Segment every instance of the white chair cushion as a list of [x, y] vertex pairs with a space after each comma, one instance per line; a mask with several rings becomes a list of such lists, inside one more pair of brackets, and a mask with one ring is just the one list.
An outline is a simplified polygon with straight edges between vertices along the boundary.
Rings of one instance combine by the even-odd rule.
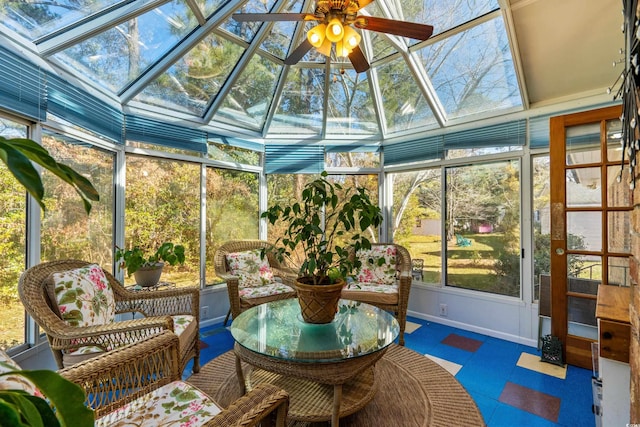
[[226, 258], [231, 274], [239, 277], [239, 288], [250, 287], [261, 287], [270, 283], [273, 279], [273, 273], [268, 262], [267, 258], [261, 258], [261, 251], [258, 249], [253, 250], [226, 254]]
[[141, 427], [176, 426], [198, 426], [207, 422], [222, 411], [213, 401], [200, 390], [182, 381], [175, 381], [151, 392], [146, 394], [113, 412], [102, 417], [95, 422], [95, 427], [105, 427], [110, 426], [114, 427], [135, 426]]
[[397, 254], [397, 248], [393, 245], [375, 245], [371, 249], [358, 251], [357, 258], [361, 261], [362, 265], [355, 277], [356, 281], [362, 283], [370, 283], [390, 285], [396, 283], [397, 264], [396, 260]]

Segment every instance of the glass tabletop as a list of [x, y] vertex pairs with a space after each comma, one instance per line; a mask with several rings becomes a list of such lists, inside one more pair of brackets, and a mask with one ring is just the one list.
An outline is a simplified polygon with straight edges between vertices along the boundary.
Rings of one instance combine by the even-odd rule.
[[385, 348], [395, 340], [399, 332], [399, 326], [397, 320], [387, 312], [369, 304], [348, 300], [340, 300], [337, 313], [333, 321], [327, 324], [315, 324], [307, 323], [302, 320], [298, 299], [294, 298], [266, 303], [249, 309], [240, 314], [231, 324], [231, 333], [236, 342], [247, 349], [270, 357], [298, 362], [328, 362], [344, 360], [374, 353]]

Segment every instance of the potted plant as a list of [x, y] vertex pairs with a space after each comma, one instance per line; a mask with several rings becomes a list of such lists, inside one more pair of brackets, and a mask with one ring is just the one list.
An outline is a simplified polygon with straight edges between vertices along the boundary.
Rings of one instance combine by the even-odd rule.
[[[370, 227], [378, 227], [383, 222], [380, 208], [372, 202], [365, 188], [345, 188], [338, 183], [333, 183], [327, 180], [327, 173], [323, 172], [319, 178], [304, 186], [300, 200], [294, 200], [287, 207], [276, 204], [267, 209], [261, 216], [267, 219], [272, 225], [279, 221], [286, 225], [283, 235], [274, 242], [273, 250], [280, 261], [291, 257], [294, 252], [301, 250], [304, 255], [300, 266], [296, 285], [303, 316], [308, 323], [329, 323], [333, 318], [345, 279], [362, 263], [349, 256], [349, 245], [356, 251], [371, 248], [371, 243], [363, 233]], [[342, 238], [348, 233], [354, 233], [349, 240], [342, 243]], [[316, 297], [316, 300], [307, 301], [305, 297]]]
[[146, 287], [155, 286], [159, 281], [165, 262], [172, 266], [179, 264], [183, 264], [185, 260], [184, 246], [175, 244], [171, 242], [163, 242], [154, 254], [147, 256], [143, 250], [138, 246], [133, 247], [132, 249], [126, 250], [116, 247], [115, 255], [116, 261], [120, 269], [126, 270], [128, 276], [134, 275], [137, 284]]

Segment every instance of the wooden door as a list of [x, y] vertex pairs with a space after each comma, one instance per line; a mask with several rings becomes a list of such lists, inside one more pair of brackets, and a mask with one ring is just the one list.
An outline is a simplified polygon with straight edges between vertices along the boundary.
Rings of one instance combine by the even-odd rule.
[[551, 241], [551, 333], [561, 339], [566, 363], [592, 369], [591, 343], [597, 341], [597, 325], [595, 317], [595, 307], [598, 287], [605, 285], [629, 286], [630, 224], [632, 200], [628, 168], [621, 168], [620, 122], [621, 106], [616, 106], [591, 111], [555, 117], [550, 119]]

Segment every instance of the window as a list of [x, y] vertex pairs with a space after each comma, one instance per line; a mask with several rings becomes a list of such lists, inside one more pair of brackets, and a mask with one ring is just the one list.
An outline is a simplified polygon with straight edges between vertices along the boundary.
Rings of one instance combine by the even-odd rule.
[[515, 160], [465, 166], [445, 168], [446, 185], [445, 194], [447, 243], [446, 247], [447, 285], [451, 286], [516, 297], [520, 296], [520, 180], [519, 163]]
[[219, 246], [226, 241], [238, 239], [259, 239], [259, 175], [254, 173], [223, 169], [207, 168], [207, 185], [206, 196], [207, 200], [206, 229], [206, 255], [206, 285], [217, 283], [215, 271], [213, 263], [214, 255]]
[[413, 259], [424, 259], [423, 276], [423, 281], [427, 283], [440, 284], [442, 280], [441, 275], [441, 248], [442, 242], [441, 199], [441, 168], [432, 168], [417, 171], [392, 174], [393, 198], [393, 207], [392, 212], [393, 220], [392, 235], [393, 241], [406, 247]]
[[69, 166], [90, 180], [98, 192], [101, 200], [92, 203], [91, 213], [87, 215], [80, 198], [73, 188], [48, 171], [43, 171], [43, 181], [45, 188], [45, 203], [47, 210], [42, 218], [41, 233], [41, 261], [61, 259], [79, 259], [97, 263], [110, 272], [112, 266], [114, 207], [114, 170], [115, 154], [97, 148], [82, 141], [45, 130], [42, 137], [42, 144], [57, 161]]
[[533, 211], [533, 265], [534, 300], [539, 300], [539, 291], [541, 275], [550, 275], [550, 183], [549, 176], [550, 170], [549, 155], [545, 154], [532, 157], [532, 197], [533, 203], [532, 207]]
[[[188, 162], [130, 155], [126, 159], [125, 214], [125, 247], [140, 246], [143, 250], [152, 253], [164, 242], [168, 241], [185, 246], [185, 265], [165, 266], [161, 280], [175, 283], [179, 286], [192, 286], [199, 283], [200, 249], [200, 165]], [[129, 285], [134, 284], [133, 277], [125, 277], [125, 283]]]
[[[26, 264], [26, 193], [24, 189], [13, 176], [3, 162], [0, 162], [0, 214], [0, 246], [3, 258], [0, 268], [0, 304], [3, 308], [0, 318], [0, 349], [5, 349], [25, 343], [25, 313], [18, 296], [17, 287], [18, 280]], [[9, 138], [24, 138], [28, 136], [26, 126], [0, 117], [0, 135]]]

